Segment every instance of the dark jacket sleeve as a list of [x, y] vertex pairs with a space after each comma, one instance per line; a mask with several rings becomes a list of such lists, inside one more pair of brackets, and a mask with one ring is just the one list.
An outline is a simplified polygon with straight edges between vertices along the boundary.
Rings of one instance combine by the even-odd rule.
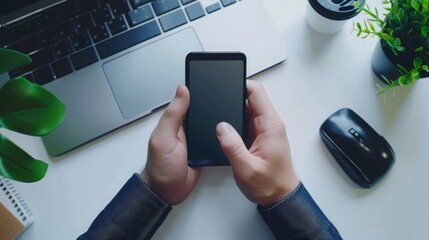
[[339, 233], [333, 224], [326, 217], [314, 201], [302, 183], [301, 182], [294, 191], [274, 206], [267, 208], [263, 208], [262, 206], [258, 206], [258, 210], [261, 215], [277, 239], [281, 240], [290, 239], [342, 239]]
[[89, 230], [77, 239], [82, 240], [87, 240], [91, 239], [98, 240], [110, 240], [131, 239], [142, 240], [150, 239], [171, 210], [171, 207], [163, 201], [154, 193], [149, 189], [137, 174], [134, 174], [127, 182], [113, 199], [97, 217], [88, 229]]

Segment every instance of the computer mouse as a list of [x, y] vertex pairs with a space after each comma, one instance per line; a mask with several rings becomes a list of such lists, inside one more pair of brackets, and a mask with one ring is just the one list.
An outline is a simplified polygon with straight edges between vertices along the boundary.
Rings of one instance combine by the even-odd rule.
[[339, 110], [330, 116], [320, 127], [320, 134], [321, 138], [339, 165], [352, 180], [361, 187], [370, 188], [376, 184], [389, 170], [395, 162], [395, 154], [390, 144], [356, 113], [350, 109], [346, 108]]

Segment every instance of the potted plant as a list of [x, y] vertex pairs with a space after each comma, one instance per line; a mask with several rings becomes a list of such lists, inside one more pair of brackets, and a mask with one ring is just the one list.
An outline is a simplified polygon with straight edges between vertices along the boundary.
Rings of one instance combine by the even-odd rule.
[[394, 91], [396, 86], [409, 86], [419, 79], [429, 76], [429, 0], [384, 0], [383, 3], [386, 13], [381, 16], [377, 8], [371, 9], [368, 5], [364, 6], [360, 6], [362, 10], [368, 17], [362, 24], [357, 22], [354, 28], [358, 37], [365, 38], [369, 36], [378, 36], [380, 39], [374, 51], [371, 62], [372, 68], [375, 74], [387, 86], [381, 87], [380, 93], [384, 93], [390, 89]]
[[[61, 123], [64, 118], [65, 108], [63, 103], [51, 93], [44, 88], [36, 84], [29, 81], [23, 77], [17, 77], [6, 82], [0, 89], [0, 127], [24, 134], [35, 136], [43, 136], [49, 134]], [[45, 176], [48, 166], [45, 162], [35, 159], [4, 136], [0, 134], [0, 175], [12, 179], [23, 182], [34, 182], [40, 180]], [[0, 75], [9, 71], [28, 64], [32, 61], [28, 56], [12, 50], [0, 48]]]

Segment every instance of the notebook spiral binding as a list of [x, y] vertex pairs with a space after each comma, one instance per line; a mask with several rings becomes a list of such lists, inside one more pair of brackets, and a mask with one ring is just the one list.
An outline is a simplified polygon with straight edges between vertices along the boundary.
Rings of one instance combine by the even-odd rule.
[[27, 204], [24, 201], [12, 184], [12, 182], [8, 179], [1, 177], [0, 178], [0, 190], [4, 192], [7, 198], [11, 203], [16, 211], [19, 215], [22, 221], [26, 224], [30, 223], [33, 217], [33, 215]]

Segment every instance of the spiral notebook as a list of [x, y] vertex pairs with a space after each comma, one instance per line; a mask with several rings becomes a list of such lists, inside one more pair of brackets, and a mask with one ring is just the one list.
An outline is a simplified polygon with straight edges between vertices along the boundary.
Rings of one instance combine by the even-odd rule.
[[13, 186], [11, 181], [5, 178], [0, 177], [0, 239], [5, 240], [14, 239], [21, 233], [29, 226], [33, 223], [33, 215], [24, 201], [20, 196], [17, 191]]

